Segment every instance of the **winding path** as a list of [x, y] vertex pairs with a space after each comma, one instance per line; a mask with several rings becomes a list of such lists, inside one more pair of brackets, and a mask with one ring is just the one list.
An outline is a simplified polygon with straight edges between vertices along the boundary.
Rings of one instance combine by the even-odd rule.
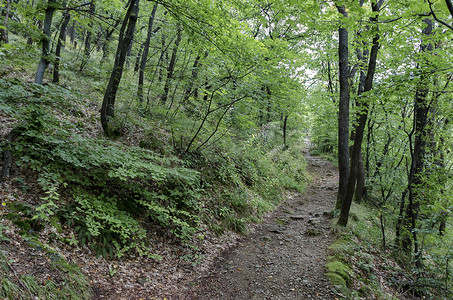
[[313, 156], [306, 152], [307, 170], [313, 178], [305, 193], [301, 195], [297, 194], [289, 197], [273, 214], [258, 227], [256, 231], [243, 239], [236, 248], [230, 250], [219, 258], [211, 275], [202, 279], [197, 288], [194, 299], [332, 299], [336, 299], [333, 287], [325, 276], [325, 271], [324, 267], [327, 255], [327, 249], [334, 239], [330, 232], [331, 219], [327, 216], [335, 204], [338, 175], [337, 170], [326, 160]]

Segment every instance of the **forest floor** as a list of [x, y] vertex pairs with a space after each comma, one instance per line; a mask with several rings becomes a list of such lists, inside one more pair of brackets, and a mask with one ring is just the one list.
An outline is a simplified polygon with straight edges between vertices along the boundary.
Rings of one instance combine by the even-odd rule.
[[190, 297], [186, 290], [184, 295], [175, 295], [170, 298], [193, 299], [337, 299], [333, 287], [326, 276], [325, 264], [328, 253], [328, 247], [335, 239], [330, 230], [331, 225], [330, 212], [335, 204], [338, 175], [336, 168], [329, 161], [312, 155], [306, 150], [307, 170], [312, 179], [305, 193], [292, 195], [250, 234], [242, 239], [236, 246], [229, 249], [217, 258], [212, 270], [207, 274], [201, 275], [197, 282], [191, 290]]
[[[324, 274], [328, 247], [335, 239], [330, 229], [332, 222], [329, 216], [335, 202], [335, 192], [337, 188], [338, 174], [332, 163], [312, 155], [306, 150], [307, 171], [311, 180], [304, 194], [291, 193], [284, 202], [258, 225], [253, 225], [248, 236], [243, 236], [232, 232], [219, 236], [207, 230], [196, 253], [164, 236], [156, 235], [149, 240], [162, 258], [158, 261], [143, 257], [106, 260], [101, 257], [95, 257], [89, 249], [70, 246], [59, 242], [53, 242], [52, 247], [68, 261], [77, 264], [89, 278], [95, 299], [271, 299], [336, 299], [334, 289]], [[0, 217], [9, 229], [3, 232], [10, 241], [0, 241], [0, 248], [10, 263], [9, 267], [15, 272], [16, 277], [26, 274], [34, 274], [43, 285], [48, 279], [61, 277], [51, 265], [51, 260], [40, 247], [30, 247], [29, 243], [20, 237], [19, 230], [5, 217], [8, 212], [7, 207], [2, 204], [0, 211]], [[16, 201], [35, 205], [31, 192], [26, 194], [22, 192], [17, 184], [5, 183], [0, 194], [2, 202]], [[51, 241], [52, 229], [47, 227], [39, 233], [39, 240]], [[62, 235], [70, 237], [71, 233], [65, 226]]]

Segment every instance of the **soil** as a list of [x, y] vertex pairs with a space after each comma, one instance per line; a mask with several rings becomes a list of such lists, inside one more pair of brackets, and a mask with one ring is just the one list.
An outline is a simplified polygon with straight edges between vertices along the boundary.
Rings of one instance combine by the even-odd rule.
[[324, 274], [328, 247], [335, 239], [330, 230], [332, 221], [329, 217], [331, 211], [335, 204], [338, 175], [337, 171], [331, 163], [321, 158], [310, 155], [307, 150], [305, 154], [307, 162], [307, 170], [313, 178], [305, 193], [292, 195], [267, 219], [257, 227], [253, 233], [239, 241], [237, 246], [224, 252], [221, 256], [217, 258], [213, 268], [209, 274], [201, 276], [192, 291], [192, 296], [180, 297], [184, 299], [324, 299], [337, 299], [334, 288]]

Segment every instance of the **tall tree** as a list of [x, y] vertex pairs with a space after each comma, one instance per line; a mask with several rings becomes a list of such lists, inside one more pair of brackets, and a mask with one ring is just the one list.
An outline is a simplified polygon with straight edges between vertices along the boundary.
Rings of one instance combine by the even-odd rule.
[[[346, 193], [349, 174], [349, 109], [350, 95], [349, 78], [350, 74], [349, 59], [349, 34], [345, 24], [345, 22], [339, 26], [339, 42], [338, 46], [339, 64], [339, 73], [340, 93], [339, 102], [338, 125], [338, 153], [339, 175], [339, 185], [337, 197], [336, 208], [341, 209]], [[338, 11], [342, 14], [343, 18], [348, 18], [348, 11], [344, 5], [337, 5]]]
[[[358, 108], [358, 121], [355, 127], [353, 150], [352, 150], [350, 171], [348, 181], [346, 193], [342, 204], [340, 216], [338, 222], [339, 225], [346, 226], [348, 222], [349, 213], [354, 194], [357, 179], [357, 175], [360, 167], [363, 136], [365, 131], [365, 127], [367, 120], [369, 107], [369, 103], [362, 97], [362, 90], [359, 88], [359, 96], [357, 104]], [[363, 93], [371, 91], [373, 85], [373, 81], [376, 68], [378, 50], [379, 48], [379, 39], [380, 37], [378, 32], [376, 32], [371, 49], [366, 77], [364, 78], [363, 89]], [[374, 14], [370, 19], [372, 24], [377, 24], [379, 11], [385, 0], [382, 0], [372, 3], [372, 10]]]
[[[402, 248], [406, 253], [410, 253], [413, 245], [415, 257], [415, 262], [417, 266], [421, 266], [421, 254], [417, 237], [417, 224], [420, 211], [420, 206], [423, 194], [419, 189], [424, 183], [424, 172], [426, 163], [425, 158], [427, 141], [429, 138], [429, 130], [428, 125], [429, 119], [429, 115], [431, 104], [428, 98], [429, 90], [429, 76], [425, 72], [421, 72], [420, 79], [420, 83], [417, 88], [414, 101], [414, 125], [412, 133], [410, 136], [411, 140], [414, 134], [415, 140], [410, 142], [411, 150], [411, 162], [410, 171], [408, 179], [408, 204], [406, 207], [405, 217], [403, 221], [403, 225], [406, 230], [402, 236], [401, 243]], [[420, 46], [420, 52], [425, 53], [433, 50], [433, 46], [429, 41], [429, 37], [433, 31], [433, 21], [427, 18], [422, 21], [427, 25], [422, 31], [423, 35], [426, 39]], [[419, 66], [422, 67], [421, 63]]]
[[165, 82], [163, 94], [161, 98], [161, 104], [165, 104], [167, 100], [170, 88], [171, 83], [173, 79], [174, 69], [175, 69], [178, 50], [182, 37], [182, 29], [178, 23], [176, 31], [176, 40], [175, 40], [173, 48], [171, 57], [169, 63], [167, 67], [167, 77]]
[[5, 44], [9, 42], [8, 37], [8, 33], [7, 29], [8, 21], [10, 10], [10, 1], [12, 0], [6, 0], [6, 7], [2, 8], [2, 11], [1, 16], [4, 18], [3, 21], [2, 27], [0, 27], [0, 44], [4, 43]]
[[155, 3], [150, 17], [149, 18], [147, 36], [145, 41], [140, 64], [139, 73], [138, 89], [137, 94], [140, 102], [143, 102], [143, 94], [144, 74], [148, 57], [150, 43], [152, 32], [153, 34], [153, 25], [155, 18], [156, 12], [158, 7], [158, 3]]
[[66, 36], [66, 29], [68, 24], [70, 20], [70, 13], [66, 6], [66, 1], [64, 1], [63, 5], [64, 9], [63, 16], [63, 20], [61, 24], [59, 35], [55, 52], [55, 59], [54, 64], [53, 77], [52, 82], [57, 83], [59, 83], [59, 76], [61, 56], [61, 49], [64, 44]]
[[109, 126], [110, 119], [114, 117], [114, 113], [116, 96], [119, 84], [120, 84], [127, 52], [132, 41], [132, 39], [138, 17], [139, 7], [139, 0], [131, 0], [122, 25], [120, 31], [118, 44], [113, 68], [108, 85], [105, 92], [102, 105], [100, 112], [101, 118], [101, 123], [105, 135], [110, 136], [118, 134], [118, 132], [114, 132]]
[[93, 19], [95, 12], [96, 7], [95, 4], [95, 0], [91, 0], [90, 4], [89, 5], [89, 19], [88, 28], [86, 32], [86, 34], [84, 46], [84, 56], [82, 60], [82, 62], [80, 66], [80, 71], [84, 71], [83, 70], [90, 56], [91, 50], [91, 43], [93, 31]]
[[57, 0], [48, 0], [47, 6], [45, 12], [45, 16], [43, 30], [43, 34], [41, 39], [42, 41], [42, 50], [41, 57], [36, 74], [35, 79], [35, 83], [42, 84], [44, 76], [45, 70], [50, 62], [50, 50], [51, 32], [52, 20], [54, 12], [58, 5]]

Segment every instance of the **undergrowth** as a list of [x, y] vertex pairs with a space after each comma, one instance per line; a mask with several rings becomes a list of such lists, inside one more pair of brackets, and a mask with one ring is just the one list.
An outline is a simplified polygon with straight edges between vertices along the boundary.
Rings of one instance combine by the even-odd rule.
[[[0, 80], [0, 111], [16, 120], [13, 128], [16, 137], [12, 143], [4, 141], [1, 147], [13, 151], [16, 165], [34, 171], [42, 192], [41, 204], [34, 207], [33, 218], [51, 226], [57, 223], [68, 225], [75, 231], [79, 246], [88, 246], [97, 255], [108, 257], [120, 257], [128, 253], [158, 257], [149, 251], [147, 239], [147, 223], [157, 224], [185, 244], [190, 245], [192, 237], [200, 230], [199, 226], [203, 221], [219, 234], [226, 229], [244, 233], [249, 222], [256, 222], [281, 201], [285, 189], [302, 191], [305, 183], [304, 174], [305, 166], [301, 158], [301, 147], [296, 144], [288, 149], [276, 143], [272, 144], [252, 131], [248, 141], [240, 146], [234, 146], [234, 141], [226, 141], [208, 149], [180, 154], [177, 150], [165, 150], [159, 145], [160, 137], [150, 131], [137, 146], [131, 146], [87, 132], [97, 120], [86, 119], [89, 106], [83, 94], [53, 84], [37, 85], [21, 79], [5, 77]], [[269, 132], [276, 132], [280, 130], [277, 126]]]
[[[379, 215], [380, 211], [376, 208], [368, 205], [354, 203], [351, 208], [350, 221], [347, 228], [335, 227], [339, 238], [330, 248], [331, 255], [326, 266], [328, 274], [332, 282], [347, 299], [449, 299], [453, 296], [451, 288], [453, 281], [448, 271], [448, 263], [451, 269], [451, 247], [446, 247], [445, 243], [452, 243], [452, 237], [444, 236], [438, 237], [432, 246], [436, 243], [444, 243], [443, 247], [437, 247], [438, 251], [424, 258], [424, 269], [422, 273], [405, 262], [401, 251], [393, 248], [395, 235], [393, 230], [395, 221], [391, 215], [387, 215], [385, 230], [385, 248]], [[445, 253], [445, 249], [450, 249], [449, 253]], [[425, 256], [433, 252], [426, 251]], [[430, 247], [427, 240], [425, 247]]]

